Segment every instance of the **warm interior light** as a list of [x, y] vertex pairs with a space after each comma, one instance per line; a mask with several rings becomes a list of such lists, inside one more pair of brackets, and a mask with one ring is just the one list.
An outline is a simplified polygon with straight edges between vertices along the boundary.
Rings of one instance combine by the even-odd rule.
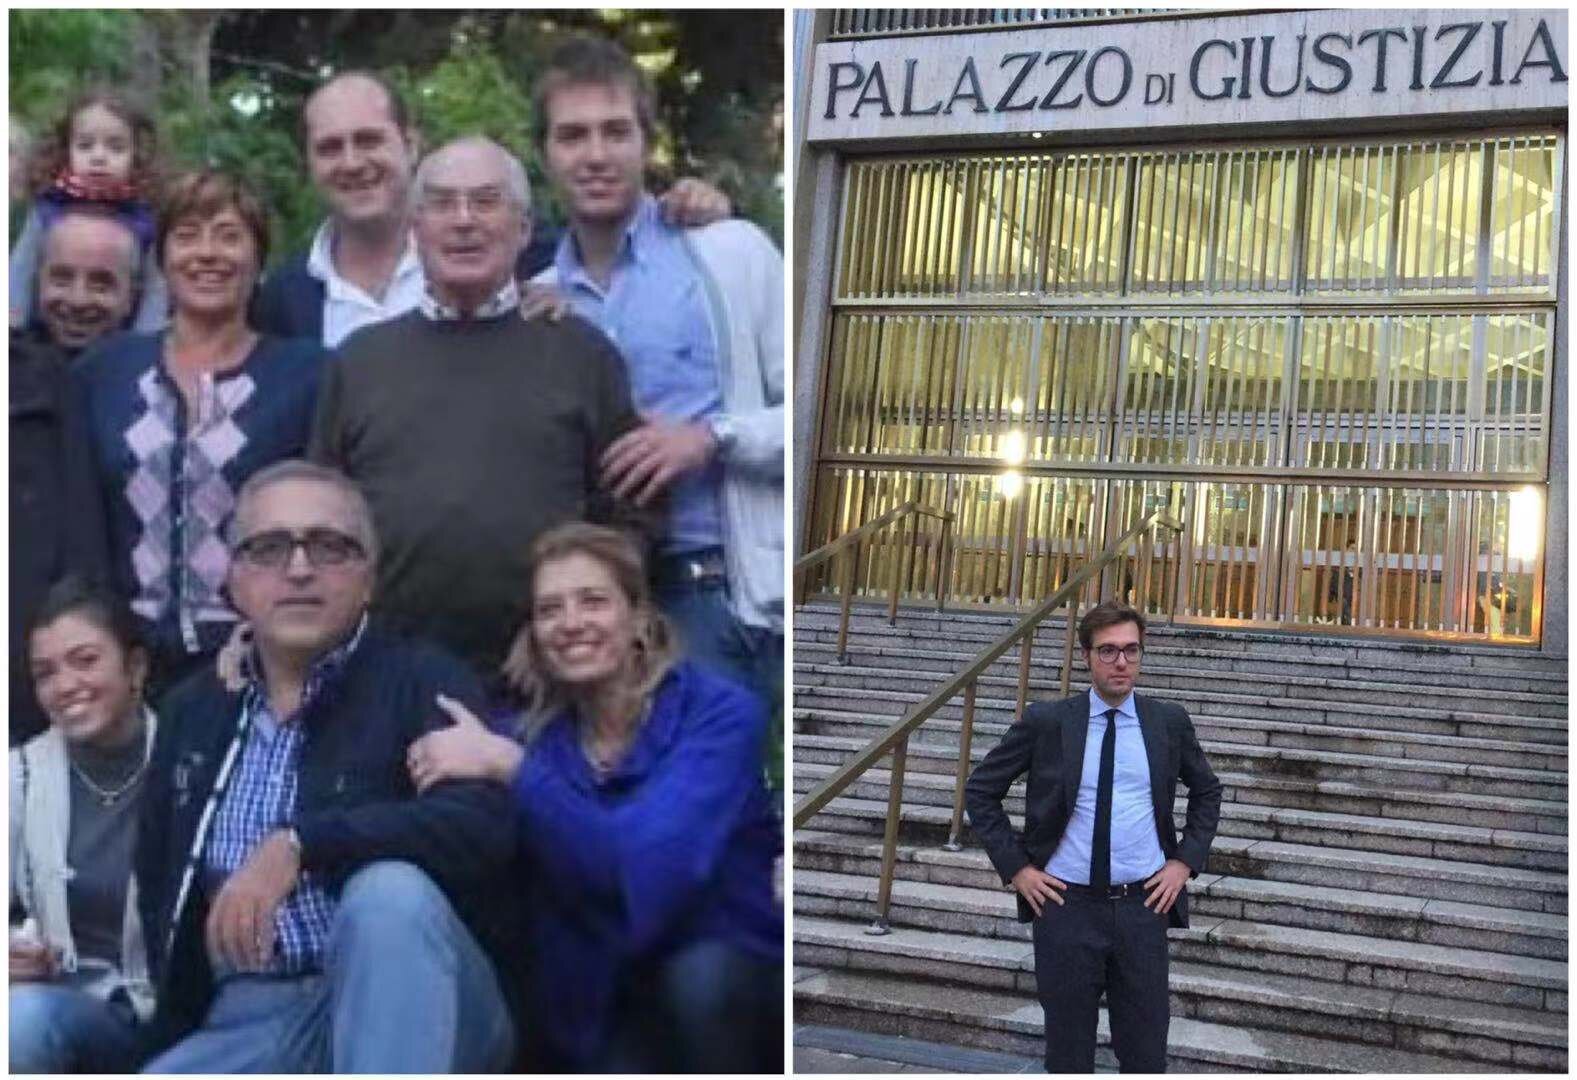
[[997, 477], [997, 489], [1004, 499], [1011, 500], [1015, 498], [1022, 492], [1023, 484], [1023, 479], [1021, 474], [1015, 470], [1006, 470]]
[[1015, 415], [1022, 415], [1024, 411], [1024, 402], [1022, 397], [1015, 396], [1010, 403], [1009, 408], [1011, 413]]
[[1543, 509], [1540, 491], [1532, 486], [1526, 486], [1511, 493], [1509, 515], [1508, 558], [1526, 562], [1537, 558], [1542, 548], [1543, 530]]
[[1017, 465], [1024, 463], [1026, 456], [1026, 438], [1024, 432], [1017, 430], [1012, 430], [1003, 435], [999, 443], [999, 452], [1001, 459], [1009, 464]]

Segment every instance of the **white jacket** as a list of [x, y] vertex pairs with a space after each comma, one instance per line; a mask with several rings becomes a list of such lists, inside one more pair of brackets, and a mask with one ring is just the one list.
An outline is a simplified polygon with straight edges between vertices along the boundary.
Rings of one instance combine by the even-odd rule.
[[[73, 872], [67, 864], [71, 798], [66, 744], [58, 729], [52, 727], [10, 753], [10, 889], [37, 923], [42, 941], [58, 951], [62, 971], [76, 972], [78, 963], [68, 912], [67, 884]], [[82, 988], [97, 997], [108, 998], [116, 989], [124, 986], [139, 1017], [146, 1019], [153, 1011], [154, 991], [149, 978], [141, 921], [137, 909], [135, 877], [128, 883], [119, 970]], [[147, 748], [151, 748], [157, 722], [151, 711], [145, 710]]]
[[[785, 467], [783, 263], [781, 254], [762, 230], [745, 221], [730, 219], [685, 231], [684, 240], [704, 286], [717, 350], [724, 412], [735, 432], [722, 451], [724, 474], [721, 494], [725, 553], [733, 611], [743, 624], [784, 632], [784, 486]], [[551, 266], [533, 280], [554, 285], [557, 273]]]

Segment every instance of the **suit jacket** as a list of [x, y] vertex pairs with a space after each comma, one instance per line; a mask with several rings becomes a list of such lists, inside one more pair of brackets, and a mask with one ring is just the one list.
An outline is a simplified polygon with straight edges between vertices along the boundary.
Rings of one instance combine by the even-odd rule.
[[[1085, 692], [1063, 700], [1033, 704], [973, 771], [965, 788], [969, 821], [1005, 884], [1028, 863], [1043, 869], [1056, 849], [1071, 818], [1081, 782], [1089, 717], [1089, 694]], [[1166, 858], [1184, 861], [1195, 876], [1203, 870], [1218, 823], [1222, 787], [1201, 750], [1187, 712], [1177, 704], [1135, 694], [1135, 702], [1149, 766], [1151, 791], [1158, 838]], [[1024, 833], [1014, 831], [1001, 801], [1015, 780], [1028, 773]], [[1172, 809], [1179, 779], [1188, 787], [1186, 822], [1180, 835], [1175, 828]], [[1186, 889], [1170, 911], [1170, 926], [1188, 926]], [[1019, 920], [1030, 922], [1034, 913], [1019, 896]]]

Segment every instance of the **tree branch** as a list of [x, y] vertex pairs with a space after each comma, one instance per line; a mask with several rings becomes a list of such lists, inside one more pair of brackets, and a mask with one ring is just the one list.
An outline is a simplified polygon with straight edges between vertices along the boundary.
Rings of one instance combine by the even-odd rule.
[[280, 62], [258, 58], [252, 58], [216, 49], [212, 55], [231, 64], [265, 70], [289, 77], [314, 86], [319, 80], [318, 73], [296, 68]]

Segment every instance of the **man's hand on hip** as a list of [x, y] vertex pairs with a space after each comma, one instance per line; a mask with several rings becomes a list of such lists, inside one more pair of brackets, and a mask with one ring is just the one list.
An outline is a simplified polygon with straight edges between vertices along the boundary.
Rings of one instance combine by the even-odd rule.
[[1065, 883], [1032, 865], [1027, 864], [1014, 874], [1010, 884], [1029, 905], [1037, 917], [1041, 915], [1045, 901], [1050, 900], [1060, 906], [1064, 903], [1062, 892], [1067, 887]]
[[1160, 870], [1144, 883], [1148, 891], [1144, 906], [1152, 909], [1158, 914], [1167, 914], [1173, 906], [1177, 898], [1185, 888], [1192, 871], [1187, 864], [1177, 859], [1168, 859]]
[[685, 473], [705, 466], [717, 452], [717, 444], [708, 425], [700, 422], [679, 423], [649, 416], [647, 421], [614, 441], [602, 455], [602, 483], [619, 498], [632, 500], [639, 506], [646, 506], [674, 481]]
[[296, 886], [300, 871], [299, 855], [284, 831], [277, 831], [266, 837], [241, 867], [231, 875], [219, 891], [210, 909], [206, 930], [209, 953], [238, 971], [262, 970], [272, 957], [276, 933], [275, 912]]

